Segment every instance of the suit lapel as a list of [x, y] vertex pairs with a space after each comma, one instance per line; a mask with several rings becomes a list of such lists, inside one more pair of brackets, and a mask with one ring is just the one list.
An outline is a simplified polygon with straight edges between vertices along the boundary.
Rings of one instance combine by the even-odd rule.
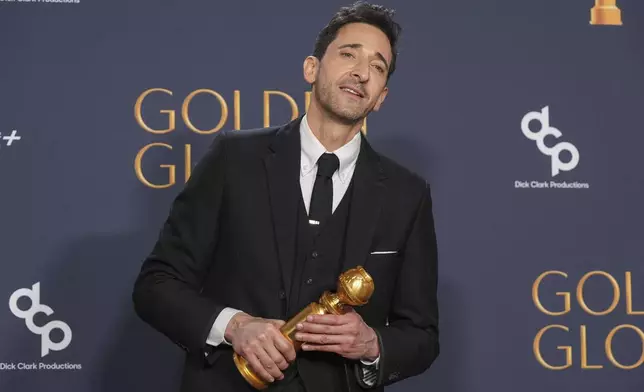
[[374, 231], [380, 215], [383, 201], [385, 186], [384, 182], [386, 178], [380, 164], [378, 156], [368, 143], [366, 137], [362, 136], [361, 150], [353, 177], [353, 192], [349, 217], [345, 253], [342, 272], [359, 265], [363, 266], [369, 253]]
[[295, 242], [297, 226], [297, 212], [301, 195], [301, 191], [299, 179], [300, 163], [300, 142], [299, 127], [301, 116], [278, 130], [272, 143], [269, 152], [264, 159], [265, 169], [266, 169], [273, 226], [280, 265], [283, 288], [289, 301], [288, 294], [290, 290], [292, 269], [295, 261]]

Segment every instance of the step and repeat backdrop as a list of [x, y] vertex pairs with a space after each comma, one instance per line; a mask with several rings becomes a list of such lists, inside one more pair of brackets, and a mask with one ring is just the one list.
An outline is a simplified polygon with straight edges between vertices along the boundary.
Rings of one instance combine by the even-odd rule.
[[[644, 1], [465, 0], [389, 1], [381, 3], [396, 9], [403, 30], [398, 67], [382, 110], [368, 117], [363, 129], [375, 148], [424, 176], [432, 184], [440, 260], [441, 356], [425, 374], [389, 386], [390, 391], [541, 391], [628, 392], [644, 391]], [[133, 283], [173, 200], [217, 131], [282, 124], [305, 111], [311, 92], [302, 75], [302, 60], [312, 52], [315, 36], [344, 1], [83, 0], [0, 1], [0, 391], [100, 392], [177, 391], [184, 352], [137, 318], [130, 299]]]

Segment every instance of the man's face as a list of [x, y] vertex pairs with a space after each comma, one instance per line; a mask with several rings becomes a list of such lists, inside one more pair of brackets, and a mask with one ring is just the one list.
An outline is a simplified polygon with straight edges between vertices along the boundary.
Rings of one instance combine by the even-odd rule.
[[310, 74], [304, 73], [308, 81], [313, 84], [313, 94], [320, 105], [326, 112], [342, 122], [351, 124], [359, 122], [366, 117], [369, 112], [378, 110], [387, 93], [386, 85], [388, 72], [392, 57], [392, 53], [390, 43], [387, 37], [379, 28], [363, 23], [353, 23], [344, 26], [339, 30], [336, 38], [328, 47], [321, 61], [317, 64], [312, 64]]

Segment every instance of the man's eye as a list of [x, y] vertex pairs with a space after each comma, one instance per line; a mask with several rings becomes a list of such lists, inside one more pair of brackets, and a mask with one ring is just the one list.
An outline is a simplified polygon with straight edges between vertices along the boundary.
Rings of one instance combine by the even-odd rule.
[[383, 73], [385, 72], [383, 71], [385, 71], [383, 67], [379, 65], [374, 65], [374, 66], [377, 70], [378, 72]]
[[350, 58], [354, 57], [353, 54], [347, 52], [343, 52], [342, 51], [341, 56], [345, 57], [349, 57]]

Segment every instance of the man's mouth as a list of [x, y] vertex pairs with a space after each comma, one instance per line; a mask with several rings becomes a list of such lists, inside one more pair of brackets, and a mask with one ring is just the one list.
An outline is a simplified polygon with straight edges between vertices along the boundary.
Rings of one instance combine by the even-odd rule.
[[364, 94], [357, 88], [350, 86], [340, 86], [340, 89], [351, 94], [356, 96], [360, 98], [364, 98]]

